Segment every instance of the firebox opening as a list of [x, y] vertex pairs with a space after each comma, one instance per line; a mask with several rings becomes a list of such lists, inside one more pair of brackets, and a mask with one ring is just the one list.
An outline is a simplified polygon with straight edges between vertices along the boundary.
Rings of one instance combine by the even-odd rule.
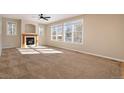
[[26, 40], [26, 45], [34, 45], [34, 37], [27, 37]]

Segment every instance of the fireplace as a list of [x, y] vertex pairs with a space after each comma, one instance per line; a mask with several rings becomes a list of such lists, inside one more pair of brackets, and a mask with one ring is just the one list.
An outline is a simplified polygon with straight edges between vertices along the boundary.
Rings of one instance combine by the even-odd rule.
[[22, 36], [22, 48], [25, 48], [29, 46], [35, 46], [35, 48], [38, 44], [38, 40], [37, 35], [36, 33], [23, 33]]
[[35, 43], [34, 37], [26, 37], [26, 45], [34, 45]]

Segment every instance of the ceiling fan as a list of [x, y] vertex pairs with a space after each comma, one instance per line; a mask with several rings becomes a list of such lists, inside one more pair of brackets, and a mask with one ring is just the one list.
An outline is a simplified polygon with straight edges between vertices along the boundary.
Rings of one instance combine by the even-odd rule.
[[43, 19], [47, 21], [52, 17], [48, 16], [45, 16], [42, 14], [40, 14], [38, 15], [40, 19]]

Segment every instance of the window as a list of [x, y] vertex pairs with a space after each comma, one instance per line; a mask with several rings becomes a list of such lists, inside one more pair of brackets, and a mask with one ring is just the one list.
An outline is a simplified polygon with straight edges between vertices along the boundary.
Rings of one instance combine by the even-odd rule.
[[65, 25], [64, 26], [64, 41], [67, 42], [72, 42], [72, 25], [68, 24], [67, 24]]
[[82, 30], [82, 24], [81, 20], [77, 20], [75, 21], [74, 21], [63, 23], [63, 25], [61, 25], [51, 26], [51, 40], [60, 41], [62, 41], [72, 43], [78, 43], [78, 44], [82, 43], [83, 31], [82, 32], [83, 28]]
[[76, 20], [78, 21], [67, 22], [69, 23], [64, 23], [64, 35], [65, 33], [64, 37], [64, 41], [67, 42], [78, 43], [82, 43], [82, 24], [80, 20]]
[[39, 30], [38, 35], [41, 36], [42, 36], [44, 29], [42, 26], [39, 26]]
[[74, 34], [73, 32], [74, 37], [73, 35], [74, 39], [73, 42], [78, 43], [82, 43], [82, 27], [81, 23], [76, 23], [74, 26]]
[[7, 25], [7, 35], [16, 35], [16, 28], [17, 24], [14, 22], [8, 22]]
[[51, 38], [52, 40], [56, 40], [56, 30], [54, 26], [52, 27], [51, 28]]
[[51, 40], [60, 41], [64, 40], [63, 39], [63, 36], [62, 25], [55, 25], [57, 26], [52, 26], [51, 29]]

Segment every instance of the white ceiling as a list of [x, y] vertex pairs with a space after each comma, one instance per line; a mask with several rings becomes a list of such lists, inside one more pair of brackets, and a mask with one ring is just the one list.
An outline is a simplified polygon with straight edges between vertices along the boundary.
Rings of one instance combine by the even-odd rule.
[[50, 23], [64, 19], [69, 18], [80, 15], [78, 14], [44, 14], [44, 16], [48, 16], [52, 17], [48, 20], [50, 21], [40, 20], [39, 21], [38, 14], [0, 14], [4, 17], [5, 17], [17, 19], [22, 19], [27, 20], [36, 21], [40, 23], [46, 24]]

